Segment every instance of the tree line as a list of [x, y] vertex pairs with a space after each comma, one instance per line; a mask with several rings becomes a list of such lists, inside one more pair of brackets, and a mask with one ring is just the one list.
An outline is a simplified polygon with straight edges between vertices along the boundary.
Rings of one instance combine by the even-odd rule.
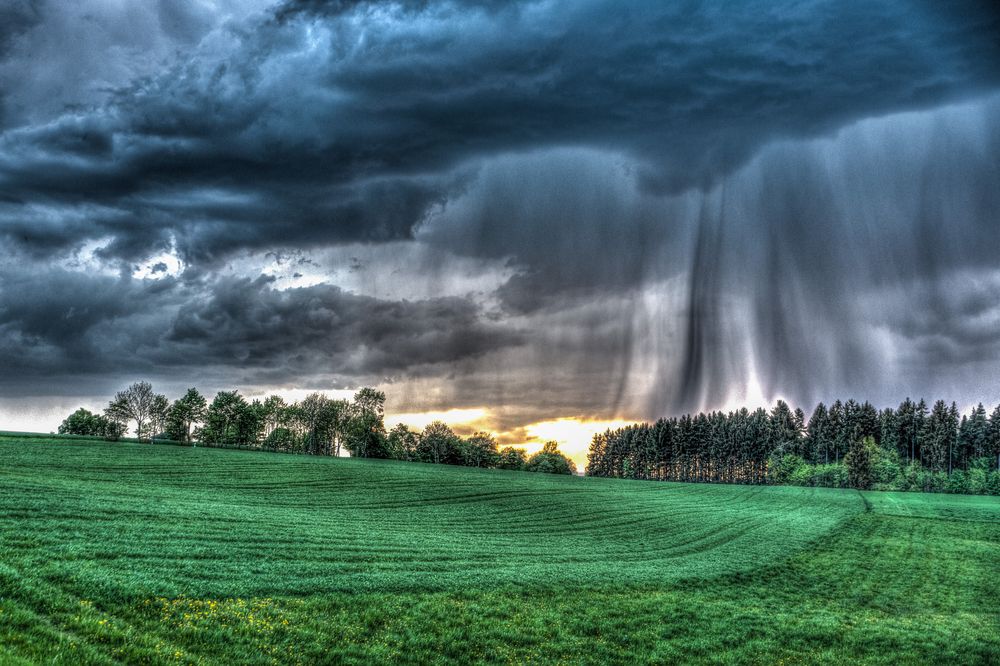
[[1000, 405], [988, 414], [982, 403], [963, 416], [954, 404], [939, 400], [929, 408], [924, 400], [915, 402], [908, 398], [897, 407], [878, 410], [868, 402], [837, 401], [828, 407], [820, 402], [807, 421], [802, 409], [792, 409], [780, 399], [770, 412], [763, 409], [700, 413], [628, 426], [596, 435], [591, 442], [586, 473], [591, 476], [695, 482], [762, 484], [784, 484], [946, 492], [1000, 494]]
[[541, 451], [529, 457], [523, 450], [512, 447], [499, 448], [496, 438], [488, 432], [477, 432], [466, 438], [460, 437], [443, 422], [435, 421], [417, 433], [401, 423], [387, 432], [384, 421], [385, 394], [373, 388], [361, 388], [351, 400], [329, 398], [319, 392], [290, 404], [277, 394], [249, 401], [236, 390], [218, 392], [211, 403], [195, 388], [188, 389], [184, 395], [172, 402], [164, 395], [155, 393], [150, 382], [137, 382], [117, 393], [100, 415], [81, 408], [67, 417], [59, 427], [59, 434], [94, 436], [110, 440], [121, 439], [134, 423], [136, 437], [142, 441], [165, 440], [184, 444], [246, 448], [338, 457], [344, 450], [354, 457], [387, 459], [562, 474], [575, 474], [575, 464], [559, 452], [555, 442], [545, 443]]

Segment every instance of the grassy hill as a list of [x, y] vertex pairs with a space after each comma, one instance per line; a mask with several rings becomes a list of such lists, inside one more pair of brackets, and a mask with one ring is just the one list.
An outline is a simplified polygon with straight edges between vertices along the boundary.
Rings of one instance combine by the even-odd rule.
[[822, 489], [677, 484], [566, 477], [381, 461], [317, 458], [228, 450], [0, 437], [0, 662], [106, 663], [115, 661], [192, 663], [547, 662], [631, 663], [637, 660], [747, 662], [864, 660], [875, 663], [986, 662], [1000, 655], [1000, 500], [994, 498], [875, 493]]

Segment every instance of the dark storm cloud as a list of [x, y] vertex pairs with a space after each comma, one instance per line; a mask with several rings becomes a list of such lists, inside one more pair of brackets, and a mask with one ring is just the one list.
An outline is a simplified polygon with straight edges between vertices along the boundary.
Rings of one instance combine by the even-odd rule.
[[40, 3], [32, 0], [12, 0], [0, 8], [0, 56], [6, 55], [17, 38], [41, 20]]
[[439, 376], [450, 371], [436, 365], [468, 359], [525, 343], [522, 331], [490, 321], [472, 301], [454, 297], [407, 301], [390, 301], [348, 293], [331, 285], [275, 290], [272, 278], [215, 278], [193, 281], [166, 277], [152, 281], [56, 269], [31, 272], [3, 269], [0, 280], [0, 390], [42, 390], [40, 386], [74, 376], [72, 383], [89, 387], [100, 386], [107, 375], [189, 379], [207, 374], [214, 384], [238, 381], [300, 386], [323, 376], [328, 382], [387, 381], [404, 372], [417, 376]]
[[237, 17], [244, 18], [263, 8], [264, 0], [151, 0], [142, 3], [99, 0], [5, 0], [0, 9], [0, 86], [5, 102], [4, 115], [0, 119], [0, 128], [42, 123], [68, 111], [91, 111], [105, 103], [112, 92], [138, 77], [155, 75], [179, 54], [188, 54], [210, 32], [233, 21]]
[[636, 189], [632, 165], [598, 150], [565, 149], [510, 155], [490, 161], [477, 174], [477, 178], [417, 232], [419, 240], [475, 257], [510, 257], [521, 269], [497, 293], [509, 313], [526, 314], [572, 306], [598, 292], [625, 294], [651, 279], [662, 277], [671, 266], [686, 260], [686, 247], [690, 233], [682, 222], [690, 207], [689, 197], [674, 201]]
[[[891, 329], [901, 337], [909, 361], [917, 365], [925, 366], [928, 373], [942, 372], [955, 365], [977, 365], [1000, 359], [1000, 271], [983, 279], [968, 273], [956, 275], [946, 282], [950, 292], [949, 298], [939, 300], [935, 307], [927, 307], [927, 296], [937, 285], [926, 285], [910, 293], [910, 306], [891, 314]], [[897, 298], [906, 299], [906, 294], [896, 294]]]
[[488, 351], [523, 343], [523, 335], [514, 329], [498, 327], [483, 318], [476, 304], [461, 298], [438, 298], [420, 301], [387, 301], [351, 294], [329, 284], [276, 291], [269, 278], [226, 280], [215, 286], [211, 298], [199, 306], [182, 309], [165, 339], [185, 352], [177, 355], [180, 363], [220, 364], [251, 368], [284, 368], [286, 382], [302, 373], [373, 378], [381, 382], [405, 370], [420, 374], [420, 367], [480, 356]]
[[[17, 39], [32, 27], [40, 22], [41, 18], [38, 3], [30, 0], [14, 0], [0, 7], [0, 59], [5, 58]], [[4, 128], [8, 103], [8, 93], [0, 87], [0, 129]]]
[[[998, 79], [997, 19], [967, 3], [944, 10], [919, 2], [845, 7], [833, 2], [730, 4], [420, 2], [388, 3], [295, 3], [275, 10], [274, 18], [231, 27], [161, 72], [135, 81], [99, 107], [3, 133], [0, 187], [5, 199], [59, 207], [88, 202], [114, 209], [118, 224], [94, 223], [88, 236], [114, 235], [112, 250], [131, 260], [160, 249], [168, 232], [177, 238], [179, 250], [189, 259], [211, 259], [240, 248], [280, 244], [306, 247], [330, 242], [406, 238], [428, 212], [462, 185], [450, 171], [486, 156], [529, 147], [585, 145], [627, 152], [641, 161], [643, 183], [661, 190], [711, 184], [772, 138], [824, 132], [860, 116], [937, 103], [993, 85]], [[160, 29], [192, 44], [203, 35], [207, 20], [170, 8], [157, 8]], [[25, 222], [16, 210], [7, 212], [0, 224], [11, 241]]]
[[88, 381], [95, 376], [127, 369], [148, 371], [150, 366], [143, 353], [143, 346], [156, 342], [162, 322], [162, 308], [178, 305], [180, 295], [173, 280], [147, 282], [105, 275], [89, 275], [57, 268], [28, 270], [14, 262], [6, 262], [0, 276], [0, 367], [4, 370], [0, 382], [9, 391], [36, 381], [45, 381], [54, 376], [80, 376], [81, 380]]
[[538, 0], [460, 0], [456, 2], [443, 3], [432, 0], [396, 0], [392, 3], [381, 0], [290, 0], [281, 4], [275, 11], [275, 17], [281, 22], [302, 15], [337, 17], [358, 9], [390, 5], [412, 14], [429, 8], [436, 4], [465, 7], [499, 9], [520, 4], [528, 4]]

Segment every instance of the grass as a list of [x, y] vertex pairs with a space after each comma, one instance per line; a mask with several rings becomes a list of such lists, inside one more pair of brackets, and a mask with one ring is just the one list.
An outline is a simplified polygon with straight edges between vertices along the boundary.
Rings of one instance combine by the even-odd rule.
[[1000, 656], [1000, 504], [998, 498], [801, 488], [680, 484], [566, 477], [381, 461], [326, 459], [242, 451], [0, 437], [0, 663], [261, 663], [613, 663], [658, 662], [777, 663], [995, 663]]

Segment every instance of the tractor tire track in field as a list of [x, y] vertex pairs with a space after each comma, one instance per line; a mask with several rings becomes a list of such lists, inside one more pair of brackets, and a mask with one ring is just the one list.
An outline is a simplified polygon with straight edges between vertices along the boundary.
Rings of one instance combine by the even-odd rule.
[[[320, 590], [368, 589], [371, 585], [407, 588], [407, 576], [419, 578], [419, 586], [446, 589], [457, 586], [568, 583], [599, 586], [709, 577], [754, 568], [789, 556], [858, 511], [856, 495], [801, 489], [613, 481], [402, 463], [295, 457], [265, 453], [127, 444], [34, 442], [27, 446], [0, 441], [0, 455], [7, 470], [0, 506], [0, 534], [10, 535], [14, 558], [38, 570], [60, 576], [71, 570], [70, 581], [82, 590], [100, 580], [127, 595], [138, 579], [146, 591], [218, 596], [244, 591], [269, 595], [310, 586]], [[35, 540], [18, 540], [17, 533], [29, 524]]]
[[[70, 663], [394, 662], [490, 662], [634, 663], [643, 659], [733, 662], [885, 661], [886, 645], [907, 650], [906, 663], [930, 663], [950, 654], [954, 663], [973, 663], [994, 652], [996, 587], [985, 571], [994, 570], [1000, 541], [1000, 505], [989, 498], [935, 497], [803, 488], [664, 483], [578, 478], [402, 463], [295, 457], [277, 454], [124, 444], [0, 440], [0, 662], [16, 659]], [[964, 653], [946, 642], [955, 632], [966, 632]], [[886, 643], [880, 645], [874, 627], [888, 627]]]

